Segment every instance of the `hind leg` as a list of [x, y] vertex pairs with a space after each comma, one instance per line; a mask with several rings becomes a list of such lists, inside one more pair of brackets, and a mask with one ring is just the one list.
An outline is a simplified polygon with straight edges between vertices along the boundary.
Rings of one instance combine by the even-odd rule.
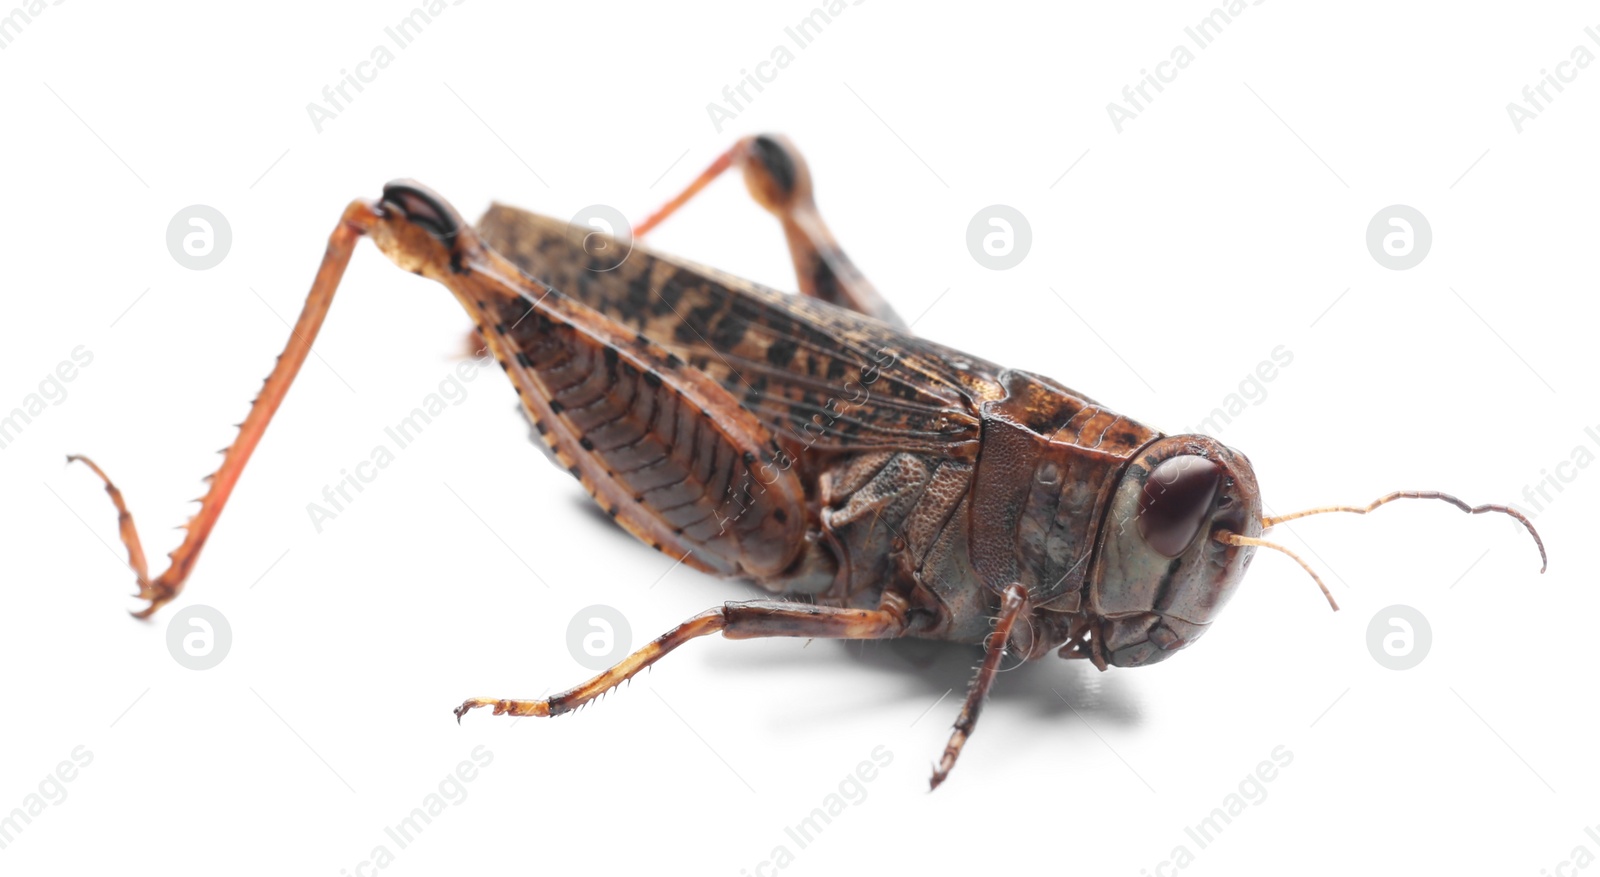
[[68, 455], [68, 462], [83, 462], [100, 478], [118, 514], [119, 532], [139, 589], [137, 596], [148, 604], [132, 614], [145, 619], [179, 594], [249, 459], [311, 349], [357, 242], [378, 221], [371, 205], [358, 201], [349, 205], [330, 236], [321, 265], [289, 340], [247, 414], [233, 443], [222, 451], [223, 460], [218, 470], [206, 479], [209, 487], [200, 499], [200, 508], [182, 528], [186, 535], [179, 547], [170, 553], [168, 569], [152, 579], [148, 572], [146, 556], [136, 528], [119, 489], [99, 466], [83, 455]]
[[780, 221], [789, 247], [801, 293], [871, 316], [904, 331], [906, 324], [841, 249], [815, 207], [809, 170], [801, 154], [786, 138], [774, 135], [759, 135], [741, 139], [719, 157], [681, 193], [636, 227], [633, 234], [642, 236], [673, 214], [709, 183], [731, 167], [740, 168], [752, 197]]

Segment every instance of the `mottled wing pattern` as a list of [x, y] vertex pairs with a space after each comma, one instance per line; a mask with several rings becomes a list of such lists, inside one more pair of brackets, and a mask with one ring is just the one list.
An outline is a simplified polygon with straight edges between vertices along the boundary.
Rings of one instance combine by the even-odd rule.
[[974, 457], [980, 434], [979, 405], [1004, 395], [996, 365], [901, 332], [862, 315], [814, 299], [778, 292], [724, 273], [635, 245], [624, 262], [585, 252], [582, 233], [562, 221], [495, 204], [479, 222], [478, 231], [486, 243], [533, 278], [559, 290], [660, 345], [721, 382], [757, 418], [789, 442], [820, 451], [915, 450]]

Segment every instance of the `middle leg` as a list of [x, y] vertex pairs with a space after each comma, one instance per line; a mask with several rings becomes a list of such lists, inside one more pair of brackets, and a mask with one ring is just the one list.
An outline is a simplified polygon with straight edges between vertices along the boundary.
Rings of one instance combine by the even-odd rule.
[[888, 639], [904, 635], [908, 627], [905, 598], [887, 592], [878, 609], [852, 609], [774, 601], [731, 602], [696, 615], [627, 656], [619, 663], [582, 684], [543, 700], [472, 698], [454, 710], [458, 720], [467, 712], [478, 707], [492, 707], [495, 715], [550, 717], [576, 710], [649, 667], [676, 648], [693, 639], [719, 632], [729, 639], [788, 637], [844, 639]]

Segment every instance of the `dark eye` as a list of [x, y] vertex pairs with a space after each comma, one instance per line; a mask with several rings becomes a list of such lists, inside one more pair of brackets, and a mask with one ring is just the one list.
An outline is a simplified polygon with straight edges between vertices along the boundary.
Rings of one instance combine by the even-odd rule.
[[1197, 534], [1213, 501], [1221, 476], [1220, 468], [1213, 462], [1202, 457], [1187, 455], [1170, 458], [1158, 465], [1149, 475], [1140, 497], [1139, 532], [1149, 546], [1165, 557], [1177, 557], [1185, 551]]

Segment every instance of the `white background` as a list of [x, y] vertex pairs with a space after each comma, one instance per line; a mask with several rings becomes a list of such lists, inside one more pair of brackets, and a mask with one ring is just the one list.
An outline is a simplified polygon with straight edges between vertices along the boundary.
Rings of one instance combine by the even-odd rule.
[[[1173, 873], [1176, 845], [1194, 856], [1181, 873], [1555, 873], [1600, 821], [1593, 741], [1595, 467], [1582, 468], [1536, 519], [1552, 554], [1549, 574], [1515, 524], [1423, 503], [1298, 522], [1282, 538], [1324, 573], [1345, 608], [1335, 615], [1288, 559], [1265, 555], [1204, 643], [1157, 668], [1103, 672], [1055, 659], [1006, 673], [950, 782], [925, 791], [974, 654], [915, 645], [698, 641], [592, 709], [559, 721], [450, 716], [464, 696], [535, 696], [587, 677], [565, 646], [568, 621], [590, 603], [623, 611], [637, 641], [750, 588], [672, 566], [595, 515], [578, 486], [530, 445], [509, 385], [492, 369], [319, 535], [305, 510], [452, 371], [467, 321], [442, 288], [397, 270], [363, 243], [318, 343], [179, 600], [147, 624], [132, 620], [112, 512], [90, 472], [61, 466], [65, 452], [91, 453], [122, 483], [157, 567], [288, 331], [342, 205], [402, 175], [425, 181], [473, 218], [494, 198], [560, 217], [599, 202], [642, 217], [744, 132], [783, 131], [803, 149], [838, 239], [923, 335], [1049, 375], [1167, 432], [1199, 422], [1280, 344], [1294, 359], [1219, 436], [1251, 457], [1272, 510], [1365, 500], [1397, 487], [1445, 488], [1475, 502], [1516, 501], [1600, 430], [1594, 362], [1598, 69], [1591, 66], [1518, 134], [1504, 108], [1600, 24], [1585, 4], [1262, 4], [1248, 8], [1119, 135], [1105, 110], [1210, 10], [1209, 2], [1027, 6], [869, 2], [849, 7], [720, 133], [706, 111], [812, 4], [451, 5], [319, 134], [305, 107], [371, 51], [412, 4], [66, 3], [47, 6], [0, 54], [4, 102], [0, 412], [17, 405], [79, 344], [94, 360], [0, 455], [4, 692], [0, 812], [16, 806], [79, 744], [94, 760], [0, 855], [0, 872], [367, 873], [377, 844], [395, 853], [384, 873], [765, 873], [778, 844], [795, 855], [783, 873]], [[784, 289], [794, 285], [778, 228], [728, 179], [651, 237], [654, 245]], [[963, 242], [969, 219], [994, 202], [1021, 209], [1033, 226], [1033, 252], [1009, 272], [981, 269]], [[164, 229], [181, 207], [213, 205], [231, 221], [234, 247], [218, 268], [191, 272], [168, 255]], [[198, 601], [231, 619], [233, 650], [215, 670], [184, 670], [164, 646], [168, 619]], [[1401, 202], [1431, 220], [1433, 251], [1411, 271], [1381, 268], [1363, 240], [1374, 213]], [[1399, 602], [1432, 622], [1432, 651], [1414, 671], [1382, 669], [1365, 646], [1369, 620]], [[481, 744], [494, 761], [404, 850], [384, 835]], [[881, 744], [894, 761], [804, 850], [785, 835]], [[1185, 835], [1281, 744], [1294, 759], [1208, 848]]]

